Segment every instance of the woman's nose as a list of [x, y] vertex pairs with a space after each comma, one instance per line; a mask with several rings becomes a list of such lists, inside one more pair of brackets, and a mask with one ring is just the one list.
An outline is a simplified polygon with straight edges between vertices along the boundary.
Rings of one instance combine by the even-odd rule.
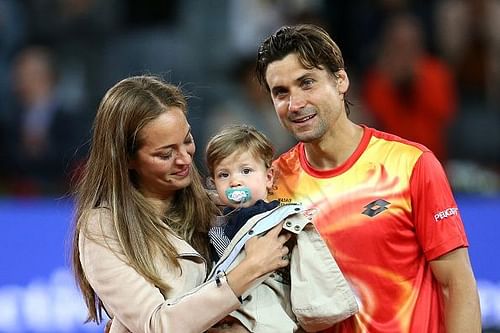
[[193, 159], [192, 160], [192, 155], [186, 150], [181, 150], [177, 155], [176, 159], [176, 163], [183, 165], [191, 164]]

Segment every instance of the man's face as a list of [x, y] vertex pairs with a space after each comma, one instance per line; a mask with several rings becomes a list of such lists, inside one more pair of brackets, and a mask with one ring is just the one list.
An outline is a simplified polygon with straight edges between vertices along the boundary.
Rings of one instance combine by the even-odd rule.
[[344, 112], [344, 95], [350, 83], [344, 70], [339, 70], [334, 76], [325, 70], [316, 68], [308, 69], [303, 66], [296, 54], [289, 54], [284, 58], [268, 64], [266, 74], [266, 81], [270, 89], [271, 95], [276, 112], [283, 126], [295, 136], [297, 140], [304, 142], [313, 142], [321, 139], [328, 132], [333, 130], [340, 115]]

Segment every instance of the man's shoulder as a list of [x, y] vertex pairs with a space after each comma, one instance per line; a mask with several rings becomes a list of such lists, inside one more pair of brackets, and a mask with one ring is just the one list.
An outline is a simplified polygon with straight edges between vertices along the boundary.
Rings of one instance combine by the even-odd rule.
[[385, 145], [390, 145], [394, 147], [406, 147], [407, 150], [412, 150], [422, 152], [427, 152], [430, 150], [423, 145], [417, 142], [412, 141], [394, 134], [386, 132], [373, 128], [369, 128], [372, 138], [376, 141], [380, 143], [381, 142], [385, 143]]
[[276, 158], [273, 163], [273, 167], [276, 169], [288, 168], [289, 166], [300, 164], [300, 150], [302, 145], [301, 143], [297, 143], [297, 144], [293, 146], [287, 151], [283, 153]]

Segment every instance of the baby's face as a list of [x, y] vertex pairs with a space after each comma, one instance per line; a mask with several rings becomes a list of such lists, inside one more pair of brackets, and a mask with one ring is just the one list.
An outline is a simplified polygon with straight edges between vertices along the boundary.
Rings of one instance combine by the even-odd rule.
[[[248, 207], [252, 205], [259, 199], [265, 200], [267, 196], [268, 190], [272, 187], [273, 179], [273, 174], [272, 169], [266, 168], [264, 161], [260, 159], [256, 159], [249, 151], [238, 151], [223, 159], [214, 169], [214, 183], [219, 196], [223, 204], [233, 207]], [[246, 201], [242, 204], [236, 203], [229, 200], [226, 195], [226, 190], [231, 189], [237, 189], [239, 188], [247, 188], [250, 192], [250, 200]]]

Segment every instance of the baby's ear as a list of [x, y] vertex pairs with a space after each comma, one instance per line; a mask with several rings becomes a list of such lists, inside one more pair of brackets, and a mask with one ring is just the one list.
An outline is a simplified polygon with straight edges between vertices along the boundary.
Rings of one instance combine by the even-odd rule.
[[267, 169], [266, 178], [266, 187], [268, 191], [272, 190], [273, 189], [274, 179], [274, 169], [275, 168], [271, 167]]

